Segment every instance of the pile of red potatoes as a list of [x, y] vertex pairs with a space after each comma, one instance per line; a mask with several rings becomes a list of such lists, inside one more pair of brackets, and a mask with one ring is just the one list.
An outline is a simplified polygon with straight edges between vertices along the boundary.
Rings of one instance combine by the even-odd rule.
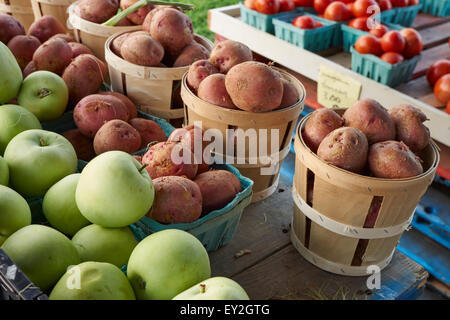
[[423, 124], [427, 119], [422, 111], [410, 105], [399, 105], [387, 110], [375, 100], [369, 99], [364, 99], [357, 102], [346, 110], [342, 116], [330, 109], [319, 109], [313, 112], [303, 128], [302, 137], [307, 146], [320, 157], [323, 161], [351, 172], [373, 177], [389, 179], [401, 179], [414, 177], [424, 173], [422, 162], [419, 156], [421, 151], [425, 149], [430, 142], [430, 130]]
[[198, 60], [190, 66], [187, 77], [188, 87], [201, 99], [211, 104], [230, 109], [238, 109], [250, 112], [268, 112], [292, 106], [300, 99], [299, 94], [295, 86], [283, 78], [278, 71], [265, 64], [254, 61], [252, 51], [244, 44], [230, 40], [225, 40], [216, 43], [208, 59]]
[[210, 53], [208, 49], [201, 44], [195, 41], [192, 22], [189, 17], [177, 8], [166, 6], [159, 6], [150, 10], [143, 21], [142, 30], [123, 34], [116, 38], [111, 44], [111, 50], [118, 56], [131, 63], [142, 66], [167, 68], [174, 67], [182, 67], [187, 66], [198, 60], [207, 58]]

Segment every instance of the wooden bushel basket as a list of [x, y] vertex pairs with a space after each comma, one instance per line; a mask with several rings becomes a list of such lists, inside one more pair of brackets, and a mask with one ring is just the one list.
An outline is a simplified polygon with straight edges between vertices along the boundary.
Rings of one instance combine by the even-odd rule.
[[26, 32], [28, 33], [29, 28], [34, 21], [34, 17], [33, 12], [31, 5], [30, 0], [0, 0], [0, 14], [4, 14], [11, 15], [15, 18], [21, 22], [24, 27]]
[[[256, 129], [257, 141], [261, 141], [259, 129], [265, 129], [268, 131], [267, 136], [267, 146], [265, 146], [268, 154], [268, 158], [274, 159], [271, 144], [271, 130], [278, 130], [278, 144], [279, 148], [275, 153], [279, 161], [271, 166], [267, 163], [267, 158], [250, 158], [249, 150], [252, 146], [248, 143], [245, 144], [245, 159], [235, 157], [232, 164], [245, 176], [254, 181], [252, 202], [260, 201], [270, 196], [277, 188], [281, 166], [290, 149], [292, 134], [298, 118], [303, 110], [306, 93], [304, 88], [300, 81], [285, 71], [277, 68], [273, 68], [281, 73], [283, 77], [295, 86], [299, 92], [300, 100], [292, 106], [279, 110], [263, 113], [253, 113], [245, 111], [229, 109], [214, 105], [204, 101], [197, 97], [190, 89], [187, 84], [187, 74], [183, 78], [181, 94], [184, 103], [185, 117], [185, 125], [192, 125], [199, 120], [202, 124], [203, 130], [214, 129], [219, 130], [224, 138], [223, 150], [226, 150], [227, 129], [242, 129], [244, 132], [249, 129]], [[261, 174], [261, 168], [271, 168], [271, 174]], [[258, 146], [258, 155], [259, 151], [260, 146]]]
[[381, 270], [389, 264], [402, 233], [407, 230], [412, 220], [415, 208], [433, 180], [439, 161], [438, 146], [433, 142], [419, 155], [423, 161], [424, 174], [408, 179], [382, 179], [356, 174], [325, 163], [307, 147], [300, 133], [310, 116], [306, 116], [299, 124], [296, 134], [294, 145], [296, 156], [295, 173], [293, 187], [294, 211], [291, 234], [291, 241], [303, 257], [316, 266], [329, 272], [349, 276], [366, 276], [372, 274], [367, 267], [375, 265]]
[[[147, 67], [134, 64], [125, 60], [113, 53], [110, 46], [113, 40], [117, 37], [129, 31], [123, 31], [112, 36], [106, 41], [105, 48], [105, 56], [109, 69], [109, 74], [113, 91], [120, 92], [128, 96], [138, 107], [142, 111], [151, 115], [168, 120], [175, 126], [177, 119], [180, 127], [184, 116], [183, 103], [180, 96], [181, 82], [183, 75], [188, 72], [189, 66], [172, 68]], [[199, 35], [195, 35], [195, 40], [204, 46], [210, 51], [213, 47], [213, 43], [207, 39]]]
[[74, 36], [76, 41], [85, 45], [90, 48], [97, 57], [103, 61], [105, 61], [105, 43], [109, 37], [119, 32], [134, 31], [141, 30], [142, 26], [139, 25], [133, 26], [118, 27], [106, 26], [88, 21], [81, 18], [75, 14], [75, 8], [77, 5], [78, 1], [69, 6], [69, 18], [68, 23], [73, 30]]
[[76, 0], [31, 0], [32, 7], [35, 19], [39, 19], [43, 16], [50, 15], [56, 18], [63, 26], [67, 26], [67, 21], [69, 16], [68, 13], [68, 7]]

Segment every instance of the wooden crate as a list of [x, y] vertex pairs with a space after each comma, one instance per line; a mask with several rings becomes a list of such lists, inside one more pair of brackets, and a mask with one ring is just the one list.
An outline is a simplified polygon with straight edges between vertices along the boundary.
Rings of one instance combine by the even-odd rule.
[[15, 18], [21, 22], [24, 27], [27, 33], [31, 25], [34, 21], [34, 17], [31, 5], [30, 0], [0, 0], [0, 14], [6, 14], [11, 15]]
[[46, 15], [50, 15], [56, 18], [63, 26], [67, 26], [67, 21], [69, 16], [68, 13], [68, 7], [76, 0], [30, 0], [32, 7], [34, 16], [36, 20]]

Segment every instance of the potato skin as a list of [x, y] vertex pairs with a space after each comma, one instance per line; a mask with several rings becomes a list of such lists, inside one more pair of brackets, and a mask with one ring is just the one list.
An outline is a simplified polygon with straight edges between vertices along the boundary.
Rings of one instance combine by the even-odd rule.
[[399, 105], [389, 110], [389, 114], [395, 123], [397, 135], [397, 140], [402, 141], [414, 152], [418, 152], [424, 149], [430, 142], [430, 129], [422, 123], [427, 120], [426, 115], [420, 110], [410, 105]]
[[202, 81], [198, 89], [198, 97], [203, 100], [214, 105], [215, 105], [230, 109], [237, 109], [232, 100], [226, 89], [225, 84], [225, 75], [218, 73], [209, 76]]
[[23, 78], [25, 79], [27, 76], [36, 71], [38, 71], [38, 70], [33, 61], [30, 61], [27, 65], [23, 70]]
[[95, 94], [83, 98], [76, 106], [74, 110], [74, 120], [81, 133], [88, 137], [94, 138], [98, 130], [102, 127], [104, 123], [111, 120], [118, 119], [125, 121], [129, 121], [129, 114], [127, 109], [124, 105], [118, 98], [112, 96]]
[[86, 46], [80, 43], [74, 42], [69, 42], [68, 44], [72, 51], [72, 59], [73, 59], [82, 54], [89, 54], [93, 55], [93, 52]]
[[173, 176], [155, 178], [153, 181], [155, 190], [155, 199], [152, 207], [148, 213], [147, 216], [163, 224], [176, 223], [189, 223], [198, 219], [202, 212], [202, 195], [197, 184], [190, 180], [183, 177]]
[[49, 40], [57, 38], [59, 38], [67, 42], [68, 43], [76, 43], [74, 38], [71, 36], [65, 33], [59, 33], [52, 36], [47, 40]]
[[[146, 16], [155, 6], [151, 4], [148, 4], [131, 14], [127, 16], [127, 20], [131, 21], [132, 23], [133, 24], [138, 25], [142, 25]], [[138, 1], [139, 0], [120, 0], [120, 7], [123, 11], [129, 7]]]
[[219, 70], [210, 63], [209, 60], [203, 59], [205, 60], [199, 60], [193, 63], [189, 68], [187, 78], [187, 82], [190, 88], [196, 92], [198, 89], [200, 84], [204, 79], [210, 75], [214, 74], [219, 73]]
[[362, 131], [367, 137], [369, 144], [372, 144], [377, 142], [395, 139], [396, 133], [395, 125], [386, 109], [381, 106], [377, 101], [370, 99], [362, 99], [346, 110], [343, 116], [346, 126], [354, 127]]
[[162, 8], [153, 15], [150, 25], [150, 35], [163, 46], [165, 51], [170, 55], [174, 57], [178, 55], [184, 48], [194, 40], [194, 35], [192, 22], [187, 15], [175, 9], [169, 8]]
[[224, 207], [233, 200], [238, 193], [242, 191], [242, 188], [239, 180], [235, 175], [228, 171], [224, 170], [211, 170], [200, 174], [196, 177], [194, 181], [199, 187], [202, 194], [203, 202], [203, 214], [206, 214], [212, 211], [220, 209]]
[[359, 173], [365, 168], [367, 162], [368, 148], [368, 142], [366, 137], [363, 132], [355, 128], [347, 127], [343, 127], [335, 130], [330, 133], [323, 139], [318, 148], [317, 155], [323, 160], [328, 163], [352, 172]]
[[119, 0], [81, 0], [77, 5], [75, 13], [83, 19], [96, 23], [101, 23], [105, 22], [115, 15], [119, 8]]
[[[151, 146], [144, 156], [143, 155], [142, 163], [148, 165], [146, 169], [152, 179], [165, 176], [186, 176], [189, 180], [195, 177], [198, 169], [198, 165], [195, 165], [192, 156], [189, 163], [182, 162], [176, 165], [172, 160], [172, 152], [176, 146], [183, 147], [175, 142], [162, 142]], [[186, 148], [182, 148], [182, 151], [178, 154], [182, 155], [186, 151], [190, 153], [190, 150]]]
[[235, 106], [243, 110], [250, 112], [268, 112], [274, 110], [280, 106], [283, 95], [283, 84], [279, 73], [263, 63], [248, 61], [235, 66], [226, 74], [225, 85], [227, 90]]
[[41, 43], [43, 43], [50, 39], [53, 36], [57, 34], [66, 34], [66, 28], [54, 17], [49, 15], [45, 15], [31, 24], [28, 34], [34, 36], [39, 39]]
[[300, 97], [298, 91], [294, 85], [287, 80], [283, 78], [282, 77], [283, 89], [283, 95], [282, 100], [280, 106], [276, 109], [281, 109], [289, 107], [293, 105], [299, 101]]
[[210, 54], [209, 50], [204, 47], [203, 45], [199, 44], [194, 41], [183, 49], [179, 55], [176, 59], [173, 65], [173, 67], [179, 67], [188, 66], [195, 62], [199, 60], [208, 59]]
[[11, 51], [15, 57], [19, 65], [22, 70], [27, 66], [30, 61], [32, 61], [34, 52], [38, 49], [41, 43], [35, 36], [18, 35], [11, 39], [8, 43], [8, 47]]
[[154, 40], [151, 36], [143, 34], [132, 34], [124, 40], [121, 47], [120, 52], [123, 59], [131, 63], [143, 66], [154, 66], [160, 63], [164, 56], [164, 49], [161, 44]]
[[253, 60], [253, 55], [251, 50], [245, 45], [241, 43], [231, 40], [224, 40], [216, 44], [212, 50], [210, 56], [210, 60], [211, 64], [218, 68], [221, 73], [227, 73], [230, 69], [239, 64], [244, 62]]
[[138, 113], [137, 109], [134, 103], [126, 96], [118, 92], [110, 91], [106, 91], [104, 92], [100, 92], [97, 94], [104, 95], [108, 95], [113, 96], [117, 98], [122, 101], [123, 104], [127, 107], [129, 114], [129, 119], [137, 118], [138, 114]]
[[167, 137], [164, 132], [162, 128], [154, 121], [148, 119], [138, 118], [134, 118], [129, 121], [130, 125], [138, 131], [141, 137], [141, 144], [140, 149], [143, 149], [147, 148], [148, 144], [152, 142], [163, 142], [167, 140]]
[[26, 35], [25, 30], [22, 24], [15, 18], [9, 15], [5, 14], [0, 14], [0, 41], [7, 45], [9, 41], [13, 38], [18, 35]]
[[141, 137], [137, 130], [123, 120], [110, 120], [101, 127], [96, 134], [94, 140], [94, 149], [96, 154], [98, 155], [105, 152], [116, 150], [123, 151], [129, 153], [133, 153], [139, 150], [141, 145]]
[[370, 169], [374, 177], [390, 179], [400, 179], [413, 177], [423, 173], [423, 168], [421, 164], [421, 160], [402, 142], [394, 141], [385, 141], [374, 144], [370, 147], [368, 159]]
[[344, 120], [335, 111], [326, 108], [322, 108], [314, 111], [309, 118], [305, 125], [303, 132], [302, 131], [303, 138], [307, 146], [314, 152], [316, 152], [319, 146], [322, 141], [328, 134], [337, 129], [343, 126]]
[[72, 129], [67, 131], [62, 134], [65, 138], [69, 140], [74, 148], [77, 154], [77, 158], [88, 162], [96, 156], [95, 151], [93, 145], [93, 140], [85, 136], [81, 133], [79, 129]]
[[71, 63], [72, 59], [72, 51], [70, 47], [67, 42], [61, 39], [57, 38], [48, 41], [44, 43], [34, 52], [33, 57], [33, 61], [38, 70], [44, 70], [52, 72], [57, 74], [62, 75], [67, 66]]

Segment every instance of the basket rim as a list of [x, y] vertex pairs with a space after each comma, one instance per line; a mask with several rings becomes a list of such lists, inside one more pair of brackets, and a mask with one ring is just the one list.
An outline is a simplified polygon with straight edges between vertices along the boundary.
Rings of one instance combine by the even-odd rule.
[[422, 56], [422, 53], [413, 57], [409, 59], [405, 59], [405, 60], [394, 65], [391, 64], [383, 60], [379, 57], [372, 54], [362, 54], [356, 51], [353, 44], [351, 47], [350, 45], [350, 51], [352, 55], [354, 54], [368, 60], [375, 62], [379, 64], [390, 71], [391, 70], [403, 67], [410, 64], [417, 63]]
[[308, 153], [325, 166], [350, 178], [354, 178], [363, 179], [362, 182], [368, 182], [366, 183], [375, 182], [393, 183], [412, 182], [421, 181], [429, 176], [435, 172], [438, 166], [440, 158], [439, 151], [438, 147], [433, 140], [430, 140], [429, 146], [433, 152], [434, 158], [429, 168], [421, 174], [413, 177], [407, 178], [395, 179], [391, 179], [372, 177], [352, 172], [327, 163], [323, 160], [308, 147], [303, 139], [301, 132], [307, 121], [310, 117], [312, 113], [303, 118], [299, 123], [295, 131], [296, 138], [300, 143], [303, 148], [307, 150]]

